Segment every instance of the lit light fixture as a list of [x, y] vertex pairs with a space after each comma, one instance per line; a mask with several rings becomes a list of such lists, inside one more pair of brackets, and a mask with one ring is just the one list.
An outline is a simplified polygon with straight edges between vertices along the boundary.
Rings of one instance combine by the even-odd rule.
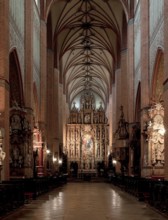
[[53, 162], [56, 162], [57, 160], [57, 158], [55, 157], [53, 157]]
[[61, 164], [62, 164], [62, 159], [59, 159], [58, 163]]
[[50, 154], [50, 150], [48, 148], [46, 151], [47, 154]]
[[115, 159], [112, 160], [113, 165], [116, 165], [117, 164], [117, 160]]

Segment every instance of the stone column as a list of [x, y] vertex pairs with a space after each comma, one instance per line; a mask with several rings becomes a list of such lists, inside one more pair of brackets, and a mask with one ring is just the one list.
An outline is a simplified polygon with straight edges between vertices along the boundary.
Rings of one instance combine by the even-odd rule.
[[[140, 61], [141, 69], [141, 107], [142, 111], [141, 122], [141, 130], [143, 130], [144, 122], [146, 115], [146, 110], [149, 105], [149, 2], [145, 0], [141, 0], [140, 3], [140, 24], [141, 24], [139, 28], [141, 27], [141, 63]], [[144, 176], [149, 175], [145, 162], [145, 151], [148, 149], [146, 149], [148, 146], [144, 140], [143, 136], [141, 139], [141, 175]], [[147, 155], [149, 153], [148, 151]]]
[[[112, 89], [112, 134], [116, 131], [117, 125], [117, 120], [116, 115], [117, 115], [116, 100], [116, 84], [113, 84]], [[114, 141], [114, 137], [112, 140], [112, 143], [114, 143], [115, 139]]]
[[47, 59], [47, 49], [46, 28], [46, 24], [42, 19], [40, 22], [40, 112], [39, 123], [39, 127], [42, 133], [42, 141], [44, 142], [46, 139], [46, 104], [47, 104], [46, 100], [47, 96], [46, 97], [47, 91], [47, 65], [46, 67]]
[[127, 39], [128, 39], [127, 43], [128, 49], [127, 57], [128, 65], [127, 77], [128, 93], [128, 112], [129, 122], [133, 122], [134, 120], [134, 95], [133, 97], [134, 91], [134, 30], [133, 19], [130, 19], [128, 22], [128, 35]]
[[[24, 78], [25, 76], [24, 83], [24, 93], [25, 103], [25, 107], [27, 111], [27, 116], [26, 114], [27, 119], [30, 124], [31, 129], [33, 132], [33, 125], [34, 127], [33, 120], [33, 12], [32, 1], [28, 0], [26, 0], [25, 3], [25, 48], [24, 54], [25, 56], [25, 71]], [[33, 175], [32, 170], [31, 168], [25, 168], [25, 174], [27, 177], [31, 177]], [[28, 145], [30, 153], [30, 154], [34, 153], [32, 151], [32, 139], [31, 136]]]
[[117, 129], [117, 126], [118, 120], [120, 117], [120, 109], [119, 111], [121, 104], [122, 106], [122, 93], [121, 86], [122, 88], [121, 81], [121, 69], [117, 69], [115, 72], [115, 86], [113, 87], [115, 90], [115, 102], [114, 109], [116, 113], [114, 117], [116, 117], [115, 125], [114, 128]]
[[66, 95], [63, 95], [64, 99], [63, 97], [63, 116], [64, 114], [63, 121], [63, 148], [65, 146], [66, 140], [66, 130], [67, 118], [69, 115], [69, 111], [68, 104], [66, 102]]
[[[134, 89], [134, 26], [133, 19], [129, 19], [127, 28], [128, 26], [127, 40], [128, 38], [127, 43], [128, 50], [127, 57], [128, 64], [127, 73], [127, 81], [128, 89], [127, 100], [128, 104], [127, 109], [128, 109], [128, 113], [129, 129], [129, 135], [131, 132], [132, 122], [134, 122], [134, 111], [135, 113], [134, 104], [134, 98], [133, 94], [135, 94]], [[132, 158], [133, 160], [133, 153], [129, 147], [129, 174], [133, 173], [132, 172], [132, 168], [131, 168], [133, 163]]]
[[[47, 51], [47, 109], [46, 107], [47, 114], [46, 112], [47, 120], [47, 128], [46, 132], [47, 136], [47, 142], [48, 146], [51, 151], [51, 155], [50, 160], [51, 160], [58, 154], [58, 137], [59, 139], [58, 130], [58, 105], [58, 87], [59, 75], [57, 70], [55, 69], [54, 68], [54, 54], [53, 50], [49, 49]], [[53, 161], [50, 162], [55, 166], [50, 167], [54, 173], [55, 170], [57, 161], [53, 164]]]
[[121, 101], [121, 104], [124, 108], [124, 115], [126, 120], [128, 121], [127, 112], [128, 112], [128, 108], [129, 104], [130, 104], [127, 99], [128, 95], [127, 91], [128, 91], [127, 74], [127, 58], [128, 52], [127, 54], [127, 49], [123, 49], [121, 52], [121, 66], [120, 81], [121, 81], [120, 88], [119, 88], [121, 92], [120, 93], [120, 98], [118, 97]]
[[0, 52], [0, 128], [2, 128], [3, 138], [3, 149], [6, 153], [6, 157], [3, 163], [2, 173], [1, 178], [2, 176], [2, 180], [5, 179], [9, 179], [9, 1], [7, 0], [0, 0]]
[[31, 109], [32, 111], [33, 105], [33, 12], [32, 1], [28, 0], [26, 0], [25, 3], [25, 78], [24, 83], [25, 81], [24, 88], [25, 102], [25, 106]]
[[62, 117], [62, 111], [60, 115], [60, 109], [59, 111], [60, 106], [59, 91], [59, 71], [56, 69], [54, 69], [54, 81], [53, 96], [54, 100], [53, 113], [53, 140], [54, 152], [56, 152], [58, 156], [59, 155], [59, 151], [60, 135], [60, 125]]
[[109, 97], [108, 112], [108, 121], [109, 127], [107, 136], [109, 140], [109, 147], [108, 149], [110, 153], [112, 149], [113, 137], [113, 122], [112, 124], [113, 120], [113, 102], [112, 95], [111, 93]]
[[59, 83], [59, 95], [58, 99], [59, 101], [58, 103], [59, 107], [58, 105], [59, 112], [58, 110], [59, 114], [59, 144], [62, 144], [63, 142], [63, 118], [64, 116], [63, 111], [63, 107], [64, 103], [63, 102], [64, 98], [62, 97], [64, 97], [63, 92], [63, 85]]
[[167, 42], [168, 36], [168, 18], [167, 14], [168, 8], [168, 1], [164, 1], [164, 85], [164, 112], [165, 110], [164, 122], [166, 131], [165, 136], [165, 179], [168, 180], [168, 147], [166, 143], [168, 143], [168, 113], [167, 115], [168, 109], [168, 99], [167, 101], [168, 93], [168, 64], [167, 66], [168, 60], [168, 46]]

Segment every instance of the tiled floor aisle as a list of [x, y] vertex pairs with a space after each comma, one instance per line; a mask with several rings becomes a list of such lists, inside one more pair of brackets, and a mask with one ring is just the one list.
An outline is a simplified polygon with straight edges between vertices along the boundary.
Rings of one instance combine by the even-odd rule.
[[40, 197], [36, 200], [29, 204], [25, 205], [25, 207], [13, 214], [5, 218], [5, 220], [163, 220], [167, 219], [152, 210], [143, 203], [138, 201], [133, 197], [123, 192], [117, 188], [113, 188], [111, 185], [104, 183], [69, 183], [62, 188], [57, 189], [48, 195], [44, 195]]

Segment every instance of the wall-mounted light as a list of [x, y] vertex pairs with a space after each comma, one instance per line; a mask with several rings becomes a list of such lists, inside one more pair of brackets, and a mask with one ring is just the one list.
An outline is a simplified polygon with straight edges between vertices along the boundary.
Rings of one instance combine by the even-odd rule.
[[48, 149], [46, 151], [47, 155], [49, 155], [51, 151]]
[[59, 159], [58, 163], [61, 164], [62, 164], [62, 159]]
[[112, 160], [113, 165], [116, 165], [117, 164], [117, 160], [115, 159]]
[[53, 162], [56, 162], [57, 160], [57, 158], [53, 156]]

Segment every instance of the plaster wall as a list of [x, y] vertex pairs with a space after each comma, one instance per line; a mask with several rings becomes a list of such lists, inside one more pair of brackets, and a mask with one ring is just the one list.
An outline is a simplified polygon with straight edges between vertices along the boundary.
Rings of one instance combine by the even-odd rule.
[[33, 81], [36, 82], [38, 97], [40, 96], [40, 18], [38, 9], [35, 2], [34, 1], [33, 8]]
[[164, 1], [162, 0], [159, 1], [155, 0], [150, 0], [149, 11], [150, 14], [149, 19], [149, 23], [150, 27], [149, 27], [150, 45], [149, 51], [150, 55], [150, 65], [149, 70], [150, 84], [151, 86], [154, 69], [156, 57], [157, 52], [158, 48], [164, 48], [164, 10], [163, 5], [164, 7]]
[[24, 1], [22, 0], [10, 0], [9, 3], [9, 25], [10, 43], [10, 50], [13, 50], [11, 49], [16, 48], [20, 66], [22, 77], [23, 83], [24, 81], [24, 65], [25, 67], [24, 58], [24, 48], [25, 44], [24, 40], [25, 34], [24, 30], [25, 26], [24, 24], [25, 20], [24, 11]]

